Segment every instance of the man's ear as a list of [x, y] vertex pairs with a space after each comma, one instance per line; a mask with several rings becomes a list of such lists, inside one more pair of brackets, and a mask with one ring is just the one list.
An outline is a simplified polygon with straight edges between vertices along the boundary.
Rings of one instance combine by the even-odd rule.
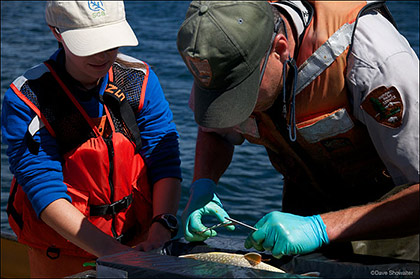
[[48, 25], [52, 32], [55, 38], [56, 38], [58, 42], [62, 43], [63, 41], [63, 40], [60, 33], [59, 33], [57, 28], [52, 26]]
[[280, 34], [277, 34], [273, 42], [273, 51], [283, 64], [289, 57], [289, 53], [290, 55], [289, 49], [289, 45], [287, 40], [284, 34], [278, 33]]

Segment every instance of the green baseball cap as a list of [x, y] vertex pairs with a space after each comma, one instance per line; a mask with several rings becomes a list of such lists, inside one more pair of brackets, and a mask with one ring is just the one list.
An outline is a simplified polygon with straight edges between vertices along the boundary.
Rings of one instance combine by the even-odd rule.
[[273, 15], [270, 5], [267, 1], [192, 1], [187, 11], [186, 18], [179, 30], [177, 38], [177, 44], [178, 50], [189, 70], [194, 75], [194, 82], [191, 93], [193, 94], [195, 119], [199, 125], [211, 128], [225, 128], [235, 126], [248, 118], [254, 109], [258, 97], [260, 69], [261, 61], [269, 48], [274, 28]]

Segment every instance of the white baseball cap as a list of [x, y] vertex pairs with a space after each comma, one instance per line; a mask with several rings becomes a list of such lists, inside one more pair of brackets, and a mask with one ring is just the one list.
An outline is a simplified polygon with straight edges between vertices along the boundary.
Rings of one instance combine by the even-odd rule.
[[125, 14], [125, 10], [123, 1], [47, 1], [46, 10], [46, 22], [51, 26], [57, 28], [63, 39], [66, 45], [72, 53], [78, 56], [89, 56], [110, 49], [123, 46], [135, 46], [139, 44], [135, 34], [126, 20]]

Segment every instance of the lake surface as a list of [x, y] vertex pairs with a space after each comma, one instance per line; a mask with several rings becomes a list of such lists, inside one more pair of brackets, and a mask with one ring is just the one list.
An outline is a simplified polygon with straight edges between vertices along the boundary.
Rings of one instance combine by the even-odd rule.
[[[139, 40], [139, 47], [124, 47], [120, 51], [148, 62], [157, 74], [174, 115], [174, 120], [180, 135], [180, 142], [183, 178], [182, 187], [182, 196], [179, 209], [180, 215], [188, 199], [188, 188], [192, 180], [193, 172], [195, 143], [197, 128], [191, 111], [187, 106], [192, 83], [192, 78], [177, 51], [176, 44], [176, 37], [179, 27], [183, 21], [189, 2], [185, 1], [128, 1], [126, 5], [127, 18]], [[232, 163], [219, 183], [218, 194], [231, 217], [253, 225], [268, 212], [281, 209], [282, 176], [273, 169], [263, 147], [246, 143], [236, 148]], [[44, 20], [44, 1], [1, 1], [1, 94], [2, 98], [11, 82], [29, 68], [44, 61], [55, 51], [57, 44]], [[388, 5], [397, 23], [400, 32], [404, 34], [418, 55], [419, 51], [419, 1], [389, 1]], [[5, 210], [12, 176], [9, 171], [5, 145], [1, 143], [1, 231], [12, 232], [8, 224]], [[220, 229], [220, 235], [230, 235], [235, 238], [244, 239], [249, 231], [238, 229], [229, 234]]]

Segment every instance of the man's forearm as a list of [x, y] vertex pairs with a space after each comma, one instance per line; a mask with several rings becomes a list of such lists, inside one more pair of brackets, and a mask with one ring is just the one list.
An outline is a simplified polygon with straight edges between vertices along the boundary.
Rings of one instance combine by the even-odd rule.
[[194, 171], [194, 181], [201, 178], [207, 178], [212, 179], [216, 184], [231, 162], [233, 154], [234, 146], [219, 135], [213, 132], [203, 132], [199, 127], [198, 132], [196, 146], [195, 164]]
[[419, 184], [415, 184], [382, 201], [361, 206], [353, 207], [330, 213], [320, 214], [325, 224], [328, 236], [331, 242], [338, 241], [361, 240], [386, 238], [401, 237], [420, 232], [420, 218], [419, 195]]
[[181, 193], [181, 189], [180, 180], [177, 178], [163, 178], [156, 182], [153, 188], [153, 216], [160, 214], [170, 213], [171, 214], [176, 215], [179, 206], [179, 202]]

